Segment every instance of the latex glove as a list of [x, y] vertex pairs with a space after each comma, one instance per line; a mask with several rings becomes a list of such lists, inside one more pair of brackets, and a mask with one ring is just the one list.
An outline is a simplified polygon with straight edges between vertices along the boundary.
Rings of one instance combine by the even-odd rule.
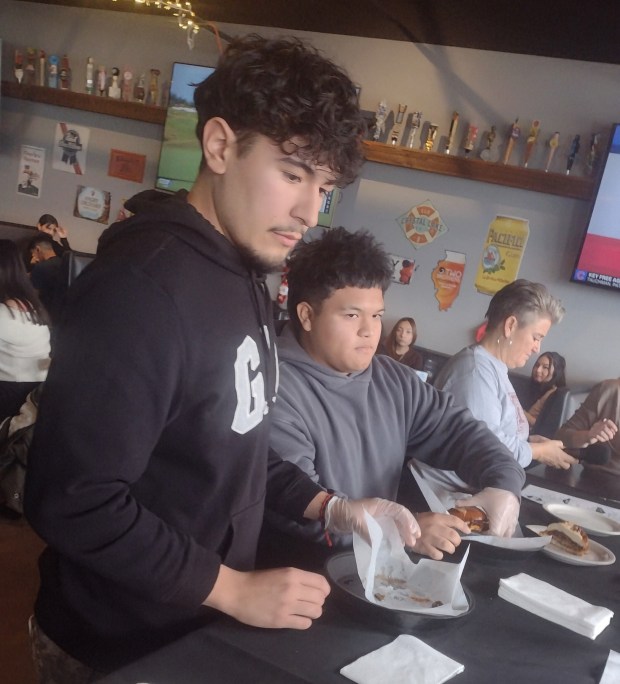
[[454, 506], [477, 506], [485, 511], [489, 520], [489, 534], [494, 536], [509, 537], [513, 535], [517, 524], [520, 507], [520, 502], [517, 496], [509, 491], [497, 488], [488, 487], [469, 498], [456, 501]]
[[364, 515], [364, 511], [376, 518], [384, 516], [393, 519], [405, 546], [413, 547], [420, 534], [419, 525], [410, 511], [401, 505], [394, 502], [379, 498], [372, 498], [353, 500], [333, 496], [327, 504], [325, 512], [325, 526], [328, 531], [343, 534], [356, 532], [367, 538], [367, 527]]

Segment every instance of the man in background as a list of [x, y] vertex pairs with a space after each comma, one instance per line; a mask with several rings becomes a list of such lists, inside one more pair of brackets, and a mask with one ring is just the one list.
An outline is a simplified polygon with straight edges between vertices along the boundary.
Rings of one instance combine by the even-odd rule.
[[325, 192], [352, 181], [363, 160], [359, 142], [364, 128], [354, 85], [343, 71], [298, 40], [267, 40], [252, 36], [231, 42], [214, 73], [196, 88], [197, 134], [204, 156], [192, 190], [168, 197], [149, 190], [126, 203], [134, 217], [111, 226], [100, 239], [97, 257], [71, 287], [56, 354], [45, 386], [30, 458], [25, 500], [27, 519], [49, 545], [40, 561], [41, 583], [32, 626], [34, 648], [46, 681], [55, 681], [50, 669], [63, 662], [63, 682], [86, 682], [200, 627], [215, 609], [253, 626], [305, 629], [320, 615], [329, 586], [321, 575], [290, 568], [253, 571], [257, 541], [265, 506], [297, 521], [320, 520], [331, 531], [363, 529], [363, 508], [395, 517], [405, 543], [414, 544], [419, 529], [406, 510], [386, 500], [351, 502], [328, 494], [292, 464], [268, 456], [268, 426], [278, 384], [271, 305], [264, 273], [281, 265], [294, 245], [316, 221]]
[[567, 449], [576, 451], [590, 447], [598, 449], [598, 457], [592, 462], [587, 457], [582, 460], [584, 467], [604, 470], [616, 476], [620, 475], [620, 433], [618, 429], [620, 422], [620, 377], [602, 381], [593, 387], [584, 401], [571, 417], [560, 428], [554, 438], [562, 440]]
[[37, 291], [40, 299], [48, 314], [53, 328], [59, 324], [67, 288], [62, 259], [57, 255], [53, 239], [48, 235], [41, 233], [30, 241], [29, 248], [31, 267], [30, 275], [32, 284]]

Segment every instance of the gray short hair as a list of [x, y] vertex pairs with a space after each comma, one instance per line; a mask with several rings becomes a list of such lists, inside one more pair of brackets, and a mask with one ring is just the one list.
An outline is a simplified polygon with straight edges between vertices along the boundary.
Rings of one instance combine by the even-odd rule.
[[489, 330], [495, 329], [511, 316], [515, 316], [519, 324], [527, 323], [533, 318], [545, 318], [550, 320], [552, 325], [560, 322], [565, 312], [560, 300], [552, 296], [544, 285], [523, 279], [518, 279], [505, 286], [492, 297], [486, 315]]

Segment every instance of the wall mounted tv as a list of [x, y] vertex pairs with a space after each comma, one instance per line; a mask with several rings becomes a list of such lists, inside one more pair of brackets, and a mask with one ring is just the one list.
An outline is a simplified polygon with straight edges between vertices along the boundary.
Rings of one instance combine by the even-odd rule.
[[173, 192], [191, 187], [196, 177], [201, 159], [201, 149], [195, 134], [197, 115], [193, 102], [194, 87], [216, 70], [212, 67], [175, 62], [173, 66], [167, 112], [165, 121], [163, 142], [160, 154], [156, 183], [156, 188]]
[[620, 124], [613, 124], [609, 145], [603, 160], [603, 168], [587, 226], [571, 278], [572, 281], [611, 289], [620, 290]]

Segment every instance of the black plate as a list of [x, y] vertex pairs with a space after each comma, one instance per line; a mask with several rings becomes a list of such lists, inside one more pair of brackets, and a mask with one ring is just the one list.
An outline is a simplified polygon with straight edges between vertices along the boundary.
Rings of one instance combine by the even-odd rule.
[[325, 566], [327, 576], [332, 586], [332, 595], [357, 616], [370, 622], [379, 621], [405, 630], [422, 629], [428, 629], [451, 625], [470, 614], [474, 607], [474, 597], [467, 587], [463, 586], [468, 603], [468, 609], [458, 616], [417, 613], [389, 608], [370, 602], [365, 598], [364, 589], [357, 572], [355, 557], [353, 552], [345, 552], [333, 556], [328, 559]]

